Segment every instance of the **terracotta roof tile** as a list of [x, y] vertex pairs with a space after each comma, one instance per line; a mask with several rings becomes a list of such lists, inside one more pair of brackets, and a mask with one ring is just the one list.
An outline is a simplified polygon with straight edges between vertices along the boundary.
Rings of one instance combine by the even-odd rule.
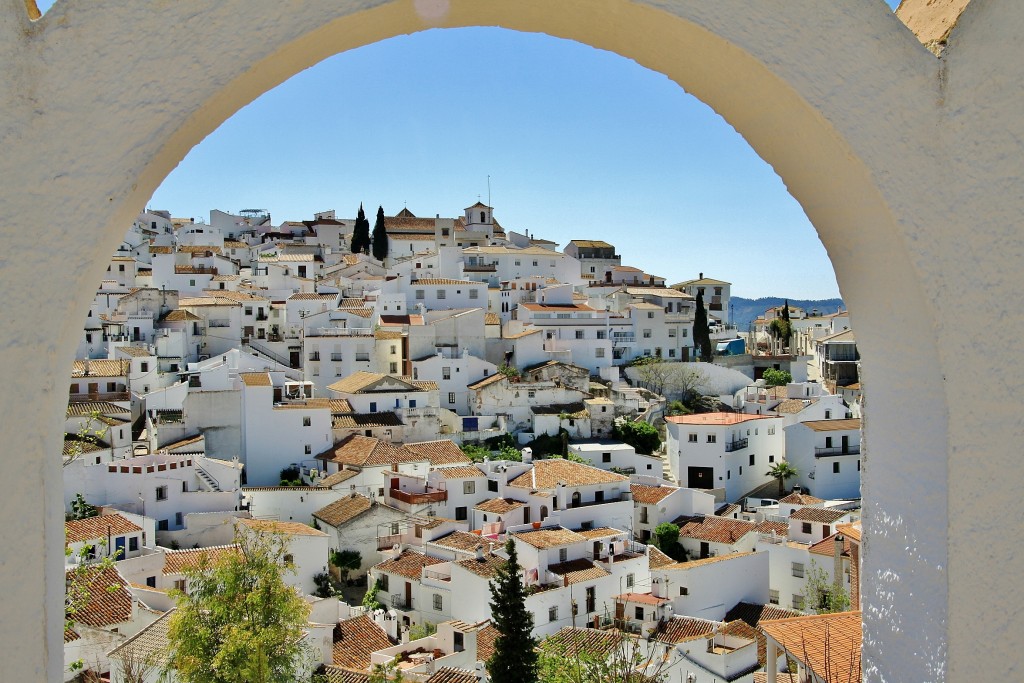
[[733, 544], [755, 528], [755, 524], [741, 520], [711, 516], [698, 520], [686, 521], [680, 528], [680, 538], [689, 538], [702, 541], [729, 544]]
[[396, 574], [412, 579], [419, 580], [421, 576], [421, 570], [426, 567], [445, 562], [442, 560], [409, 550], [405, 550], [396, 558], [390, 559], [375, 565], [374, 569], [381, 572]]
[[404, 447], [413, 453], [429, 460], [432, 465], [436, 466], [463, 463], [470, 463], [471, 461], [453, 441], [446, 439], [442, 440], [408, 443]]
[[317, 459], [340, 464], [367, 467], [421, 461], [424, 457], [405, 448], [377, 438], [354, 434], [347, 437], [337, 444], [316, 456]]
[[493, 498], [477, 504], [474, 508], [483, 512], [495, 514], [504, 514], [525, 506], [525, 503], [508, 498]]
[[354, 493], [313, 512], [313, 516], [332, 526], [337, 527], [371, 509], [372, 503], [367, 497]]
[[780, 503], [803, 505], [814, 505], [826, 502], [823, 499], [817, 498], [808, 494], [803, 494], [794, 492], [779, 500]]
[[655, 596], [650, 593], [625, 593], [613, 597], [617, 602], [646, 604], [654, 606], [670, 602], [668, 598], [660, 598]]
[[543, 490], [554, 489], [560, 482], [564, 482], [567, 486], [576, 486], [611, 483], [628, 482], [628, 477], [579, 463], [563, 459], [545, 459], [534, 461], [532, 471], [528, 471], [512, 480], [508, 485], [515, 488], [531, 490]]
[[128, 660], [147, 663], [158, 666], [163, 664], [166, 660], [165, 654], [169, 641], [168, 636], [171, 618], [175, 612], [174, 608], [165, 612], [162, 616], [111, 651], [107, 656], [124, 661]]
[[774, 531], [776, 535], [784, 538], [788, 536], [789, 529], [788, 524], [782, 522], [766, 521], [759, 522], [755, 527], [755, 531], [759, 533], [770, 534]]
[[849, 511], [819, 508], [805, 507], [793, 511], [790, 515], [789, 519], [794, 520], [816, 522], [826, 524], [830, 524], [850, 514]]
[[[835, 549], [835, 539], [839, 534], [835, 533], [808, 547], [808, 552], [833, 558]], [[842, 554], [849, 556], [850, 552], [850, 540], [843, 535]]]
[[105, 539], [109, 536], [118, 536], [142, 531], [142, 528], [119, 514], [102, 515], [79, 520], [67, 521], [65, 525], [66, 531], [66, 539], [68, 543], [74, 543], [83, 542], [99, 538]]
[[631, 484], [630, 488], [632, 492], [634, 501], [643, 504], [655, 504], [659, 502], [669, 495], [679, 490], [677, 487], [665, 486], [651, 486], [639, 484]]
[[358, 476], [359, 472], [355, 470], [348, 470], [342, 469], [319, 480], [318, 487], [329, 488], [346, 481], [356, 476]]
[[328, 683], [369, 683], [370, 674], [364, 671], [354, 671], [337, 666], [331, 665], [325, 667], [324, 672]]
[[586, 530], [575, 530], [575, 532], [589, 540], [612, 537], [625, 534], [624, 531], [610, 527], [600, 527]]
[[73, 622], [95, 627], [103, 627], [130, 621], [132, 617], [132, 596], [127, 583], [113, 566], [106, 567], [97, 566], [74, 568], [66, 570], [66, 580], [71, 601], [78, 604], [74, 614], [68, 616]]
[[660, 624], [655, 633], [655, 638], [660, 642], [676, 644], [697, 638], [709, 636], [715, 632], [718, 626], [717, 622], [694, 617], [676, 616]]
[[354, 618], [342, 621], [335, 627], [333, 635], [333, 659], [335, 667], [341, 667], [353, 670], [365, 670], [369, 669], [371, 661], [370, 655], [377, 650], [388, 648], [393, 644], [383, 630], [375, 624], [369, 616], [363, 615]]
[[738, 413], [713, 412], [698, 414], [665, 417], [666, 421], [675, 424], [698, 425], [721, 425], [726, 426], [738, 424], [748, 421], [766, 419], [771, 419], [775, 416], [756, 415], [754, 414]]
[[513, 537], [535, 548], [542, 549], [566, 546], [587, 541], [585, 537], [570, 530], [560, 527], [551, 527], [534, 531], [526, 531], [514, 533]]
[[439, 546], [444, 548], [466, 552], [475, 552], [478, 546], [483, 546], [484, 553], [490, 553], [493, 548], [500, 545], [489, 539], [484, 538], [480, 535], [457, 530], [429, 542], [430, 544]]
[[852, 418], [850, 419], [844, 419], [809, 421], [799, 423], [816, 432], [831, 431], [860, 430], [862, 421], [858, 418]]
[[725, 620], [729, 622], [739, 619], [753, 627], [770, 620], [800, 616], [799, 612], [770, 604], [759, 604], [740, 602], [727, 612]]
[[493, 578], [499, 570], [506, 565], [506, 560], [494, 554], [485, 554], [483, 559], [479, 560], [474, 557], [456, 562], [456, 565], [463, 568], [472, 573], [485, 578]]
[[543, 650], [556, 653], [570, 658], [574, 658], [583, 653], [597, 657], [602, 660], [614, 650], [622, 640], [623, 636], [619, 631], [614, 629], [605, 631], [596, 629], [564, 627], [541, 642], [539, 646]]
[[327, 534], [306, 524], [298, 522], [272, 520], [240, 518], [236, 518], [236, 523], [258, 532], [302, 536], [308, 536], [325, 537]]
[[398, 427], [404, 425], [396, 413], [390, 412], [364, 413], [354, 413], [332, 416], [332, 429], [356, 429]]
[[93, 360], [75, 360], [73, 365], [72, 374], [72, 378], [87, 377], [117, 377], [126, 376], [130, 372], [131, 362], [129, 359], [118, 359], [114, 360], [102, 359], [97, 359]]
[[174, 550], [166, 550], [164, 556], [164, 565], [162, 571], [163, 576], [170, 575], [183, 574], [187, 571], [197, 569], [205, 564], [211, 564], [218, 561], [224, 555], [238, 553], [238, 547], [232, 544], [196, 549]]
[[480, 469], [473, 465], [467, 465], [465, 466], [459, 466], [445, 467], [437, 470], [440, 475], [446, 479], [458, 479], [484, 477], [487, 476]]
[[273, 386], [268, 372], [243, 372], [238, 375], [240, 380], [247, 386]]
[[648, 546], [648, 559], [649, 569], [652, 570], [675, 564], [675, 561], [657, 548], [653, 546]]
[[562, 577], [565, 587], [577, 583], [599, 579], [609, 575], [609, 572], [599, 565], [588, 559], [578, 559], [565, 562], [548, 565], [548, 571]]
[[426, 683], [479, 683], [475, 672], [451, 667], [442, 667], [428, 678]]
[[775, 640], [794, 658], [803, 662], [819, 677], [829, 683], [851, 680], [861, 680], [861, 651], [862, 629], [861, 613], [857, 611], [787, 618], [768, 622], [760, 627], [762, 631]]
[[501, 381], [507, 381], [508, 379], [504, 374], [498, 373], [494, 374], [467, 385], [467, 388], [473, 390], [477, 390]]

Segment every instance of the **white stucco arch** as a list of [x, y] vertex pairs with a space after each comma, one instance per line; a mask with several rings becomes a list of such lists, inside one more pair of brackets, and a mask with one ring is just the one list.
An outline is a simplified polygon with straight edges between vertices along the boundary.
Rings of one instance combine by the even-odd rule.
[[60, 680], [61, 526], [57, 458], [69, 367], [84, 314], [110, 252], [160, 182], [190, 148], [242, 106], [292, 75], [339, 51], [432, 26], [493, 25], [573, 39], [623, 55], [669, 76], [721, 113], [778, 172], [819, 231], [856, 324], [870, 397], [866, 415], [864, 653], [867, 678], [894, 681], [984, 678], [996, 680], [1022, 659], [1010, 626], [1024, 599], [1011, 568], [1015, 553], [1003, 535], [1024, 511], [1013, 450], [1024, 430], [1007, 396], [1021, 366], [1013, 347], [1024, 331], [1013, 295], [1023, 288], [1020, 178], [1024, 77], [1019, 72], [1024, 4], [975, 0], [960, 21], [943, 61], [927, 53], [882, 3], [808, 0], [472, 0], [202, 1], [62, 0], [38, 22], [28, 21], [24, 0], [0, 0], [0, 217], [4, 244], [0, 275], [10, 308], [0, 332], [0, 365], [10, 386], [0, 397], [4, 445], [0, 479], [9, 482], [0, 537], [8, 551], [0, 557], [0, 583], [5, 595], [0, 631], [5, 672], [14, 680]]

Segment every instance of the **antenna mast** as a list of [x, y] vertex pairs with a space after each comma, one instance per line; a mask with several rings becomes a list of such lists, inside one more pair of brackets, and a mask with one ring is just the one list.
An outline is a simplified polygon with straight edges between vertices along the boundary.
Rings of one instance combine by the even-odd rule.
[[[488, 198], [488, 206], [492, 208], [491, 199], [491, 192], [490, 179], [490, 175], [487, 176]], [[493, 217], [492, 215], [492, 219], [493, 221]]]

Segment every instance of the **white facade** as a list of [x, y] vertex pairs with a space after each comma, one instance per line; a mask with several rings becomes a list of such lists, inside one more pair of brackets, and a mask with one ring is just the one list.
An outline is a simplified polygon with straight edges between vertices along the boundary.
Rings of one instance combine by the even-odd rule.
[[861, 498], [860, 483], [861, 461], [861, 421], [857, 419], [833, 419], [808, 421], [785, 427], [786, 460], [797, 469], [797, 476], [788, 482], [799, 485], [817, 497], [829, 500], [842, 499], [857, 499]]

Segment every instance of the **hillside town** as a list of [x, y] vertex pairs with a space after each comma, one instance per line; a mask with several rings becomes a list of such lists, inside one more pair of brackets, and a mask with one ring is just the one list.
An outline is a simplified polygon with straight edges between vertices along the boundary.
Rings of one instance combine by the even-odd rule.
[[604, 661], [631, 650], [637, 679], [690, 683], [860, 680], [861, 390], [856, 339], [847, 312], [775, 307], [741, 330], [731, 318], [729, 283], [686, 263], [694, 278], [674, 284], [622, 259], [608, 242], [577, 238], [563, 245], [500, 225], [492, 208], [478, 201], [455, 217], [418, 217], [408, 210], [345, 219], [332, 210], [275, 225], [266, 211], [210, 212], [209, 220], [181, 219], [155, 209], [139, 214], [112, 257], [84, 324], [70, 378], [63, 453], [68, 585], [87, 584], [86, 599], [69, 611], [65, 637], [66, 681], [90, 672], [102, 680], [162, 680], [163, 666], [137, 670], [165, 653], [178, 598], [189, 593], [195, 572], [238, 552], [247, 539], [283, 538], [282, 578], [308, 605], [306, 678], [354, 683], [387, 668], [397, 679], [429, 683], [483, 682], [500, 633], [491, 621], [491, 587], [514, 551], [540, 651]]

